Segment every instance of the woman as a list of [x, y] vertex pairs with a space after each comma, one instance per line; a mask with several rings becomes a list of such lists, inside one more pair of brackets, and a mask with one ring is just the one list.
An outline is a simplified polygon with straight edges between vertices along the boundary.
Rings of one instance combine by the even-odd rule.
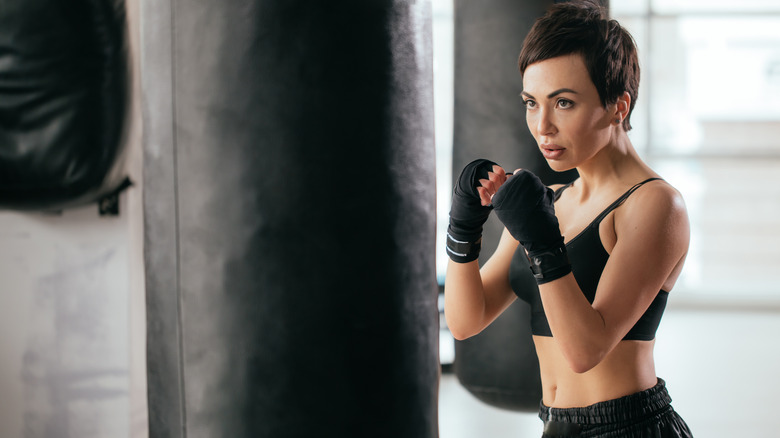
[[[690, 437], [692, 432], [672, 408], [663, 380], [656, 378], [653, 355], [655, 333], [670, 292], [681, 271], [689, 244], [689, 224], [682, 196], [641, 160], [629, 140], [630, 116], [636, 102], [639, 77], [636, 49], [631, 36], [596, 4], [584, 1], [555, 5], [536, 22], [525, 40], [519, 61], [528, 126], [548, 164], [557, 172], [577, 168], [580, 177], [569, 185], [547, 188], [531, 173], [520, 169], [511, 174], [488, 160], [478, 160], [467, 165], [454, 188], [447, 247], [450, 258], [445, 285], [445, 313], [450, 331], [459, 340], [478, 334], [518, 297], [531, 304], [534, 341], [540, 364], [543, 394], [539, 417], [545, 422], [545, 436], [630, 437]], [[493, 209], [506, 228], [495, 252], [480, 270], [477, 261], [483, 224]], [[540, 287], [532, 291], [512, 287], [523, 275], [533, 275]]]

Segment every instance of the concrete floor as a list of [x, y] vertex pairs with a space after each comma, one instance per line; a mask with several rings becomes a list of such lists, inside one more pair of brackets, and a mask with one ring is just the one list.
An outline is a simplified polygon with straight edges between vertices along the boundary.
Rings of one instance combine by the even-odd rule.
[[[675, 408], [689, 425], [696, 437], [717, 438], [758, 437], [775, 438], [780, 436], [780, 416], [776, 413], [780, 404], [780, 379], [777, 372], [780, 367], [780, 313], [773, 311], [694, 310], [673, 307], [668, 309], [657, 335], [656, 364], [658, 375], [666, 380]], [[482, 403], [466, 391], [452, 374], [443, 374], [440, 385], [440, 438], [471, 438], [475, 437], [508, 438], [541, 437], [541, 422], [535, 414], [519, 413], [497, 409]]]

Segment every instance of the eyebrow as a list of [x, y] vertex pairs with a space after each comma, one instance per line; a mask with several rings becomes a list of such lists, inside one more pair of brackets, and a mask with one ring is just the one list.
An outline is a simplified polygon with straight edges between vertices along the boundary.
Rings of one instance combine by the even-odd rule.
[[[562, 93], [568, 92], [569, 93], [578, 94], [576, 91], [568, 88], [561, 88], [547, 95], [547, 98], [550, 99]], [[522, 90], [521, 94], [533, 99], [535, 98], [534, 96], [527, 92]]]

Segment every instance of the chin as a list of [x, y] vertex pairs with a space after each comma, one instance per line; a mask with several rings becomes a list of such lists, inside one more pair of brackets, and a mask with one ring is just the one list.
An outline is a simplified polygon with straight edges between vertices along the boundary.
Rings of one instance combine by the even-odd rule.
[[548, 165], [553, 171], [558, 172], [563, 172], [574, 169], [577, 166], [573, 166], [566, 162], [561, 160], [546, 160]]

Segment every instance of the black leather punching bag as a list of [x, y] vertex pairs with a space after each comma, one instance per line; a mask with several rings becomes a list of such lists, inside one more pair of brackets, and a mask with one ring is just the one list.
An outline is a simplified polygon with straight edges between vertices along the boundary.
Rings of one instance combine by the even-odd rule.
[[[487, 0], [476, 2], [469, 0], [455, 0], [455, 90], [453, 164], [453, 177], [457, 177], [466, 164], [476, 158], [488, 158], [511, 170], [520, 167], [533, 171], [547, 184], [572, 181], [577, 174], [573, 172], [557, 173], [551, 170], [542, 157], [526, 125], [524, 108], [521, 100], [522, 80], [517, 63], [523, 40], [535, 20], [552, 4], [553, 0]], [[475, 396], [488, 404], [510, 410], [537, 411], [541, 398], [541, 386], [538, 363], [530, 332], [530, 310], [527, 304], [518, 300], [480, 334], [464, 341], [456, 341], [453, 368], [461, 384]], [[492, 214], [485, 227], [480, 264], [484, 263], [496, 248], [503, 226]], [[527, 287], [537, 287], [532, 281]]]
[[0, 5], [0, 209], [41, 210], [56, 210], [92, 202], [119, 189], [125, 181], [121, 159], [123, 154], [121, 140], [126, 111], [127, 73], [126, 29], [124, 0], [1, 0]]
[[142, 4], [142, 77], [145, 137], [144, 178], [148, 335], [148, 393], [151, 437], [437, 437], [438, 319], [434, 256], [435, 198], [430, 4], [426, 1], [146, 0]]

